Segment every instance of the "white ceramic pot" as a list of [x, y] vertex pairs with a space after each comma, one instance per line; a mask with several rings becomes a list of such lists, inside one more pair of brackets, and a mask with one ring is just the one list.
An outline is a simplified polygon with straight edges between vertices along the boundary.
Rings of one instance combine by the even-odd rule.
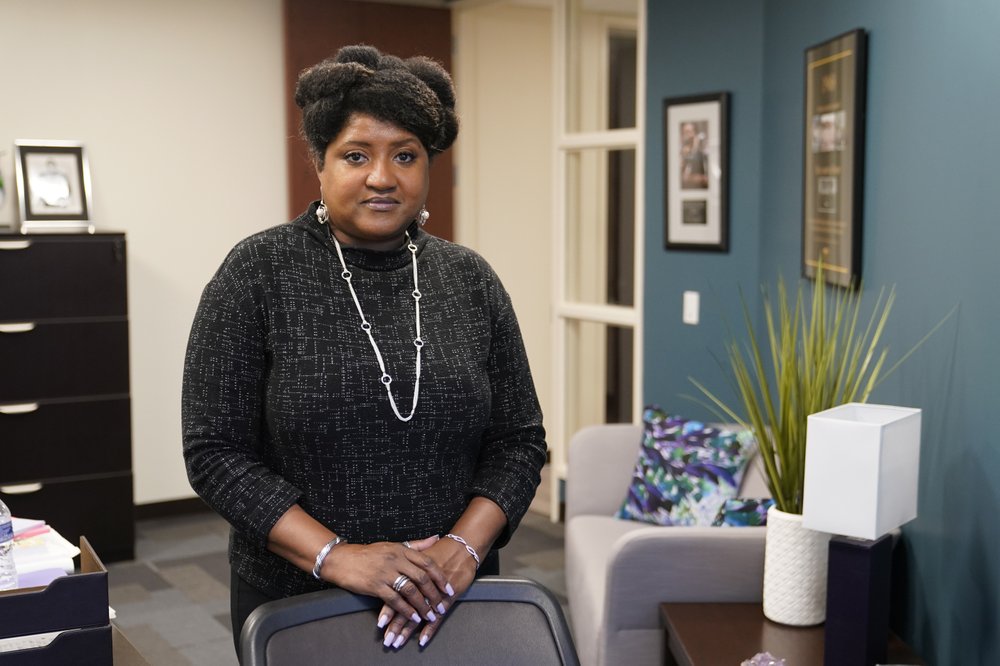
[[825, 619], [826, 601], [828, 549], [829, 534], [808, 529], [802, 526], [802, 516], [781, 511], [772, 506], [768, 512], [765, 552], [765, 564], [763, 590], [763, 612], [766, 617], [777, 623], [798, 626], [820, 625]]

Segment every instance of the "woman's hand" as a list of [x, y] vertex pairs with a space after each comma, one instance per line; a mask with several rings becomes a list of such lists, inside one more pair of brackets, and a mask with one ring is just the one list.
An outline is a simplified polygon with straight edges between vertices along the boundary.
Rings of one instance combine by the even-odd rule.
[[[477, 568], [475, 561], [462, 545], [450, 539], [440, 539], [433, 537], [419, 542], [410, 542], [411, 547], [415, 550], [419, 548], [427, 555], [434, 560], [449, 582], [453, 593], [436, 607], [438, 612], [437, 616], [434, 620], [429, 619], [421, 633], [420, 646], [426, 645], [436, 632], [448, 610], [473, 582]], [[379, 628], [385, 627], [384, 645], [396, 648], [402, 647], [421, 623], [399, 613], [392, 613], [393, 609], [387, 605], [382, 608], [379, 618]]]
[[[407, 619], [416, 626], [423, 618], [432, 622], [439, 619], [433, 608], [445, 608], [444, 602], [452, 588], [445, 574], [436, 561], [425, 552], [396, 543], [382, 542], [368, 545], [342, 544], [334, 548], [323, 563], [321, 574], [324, 580], [355, 593], [376, 597], [384, 601], [385, 607], [394, 613], [393, 618], [387, 618], [386, 622], [396, 617]], [[438, 537], [432, 537], [415, 543], [426, 549]], [[397, 584], [401, 577], [406, 577], [402, 585]]]

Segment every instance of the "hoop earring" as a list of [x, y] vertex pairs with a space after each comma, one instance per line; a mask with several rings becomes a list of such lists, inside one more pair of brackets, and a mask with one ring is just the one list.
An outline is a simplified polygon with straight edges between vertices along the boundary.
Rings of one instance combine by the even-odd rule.
[[329, 221], [329, 216], [327, 208], [324, 201], [321, 199], [316, 211], [317, 220], [319, 224], [327, 224]]
[[419, 226], [423, 227], [427, 222], [431, 214], [427, 211], [426, 207], [422, 207], [420, 212], [418, 213], [417, 220]]

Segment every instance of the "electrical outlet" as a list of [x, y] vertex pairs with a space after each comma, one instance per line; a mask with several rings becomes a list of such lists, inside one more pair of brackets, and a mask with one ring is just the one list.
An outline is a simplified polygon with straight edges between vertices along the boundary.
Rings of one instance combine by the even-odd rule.
[[683, 305], [682, 320], [684, 324], [695, 325], [699, 324], [700, 304], [700, 296], [699, 292], [693, 291], [685, 291], [683, 294]]

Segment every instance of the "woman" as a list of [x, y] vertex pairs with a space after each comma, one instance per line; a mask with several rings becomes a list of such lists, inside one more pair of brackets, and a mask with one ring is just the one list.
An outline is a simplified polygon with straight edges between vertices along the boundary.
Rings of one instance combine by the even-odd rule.
[[546, 450], [540, 412], [516, 319], [507, 293], [485, 261], [474, 252], [424, 233], [430, 159], [453, 144], [458, 128], [452, 82], [441, 66], [425, 58], [400, 59], [355, 45], [301, 73], [295, 95], [318, 176], [321, 199], [294, 221], [259, 233], [237, 244], [205, 289], [192, 329], [185, 363], [183, 409], [184, 451], [190, 482], [201, 497], [231, 523], [232, 613], [235, 640], [249, 612], [269, 600], [335, 586], [383, 600], [378, 620], [386, 646], [401, 647], [419, 627], [421, 646], [431, 639], [445, 614], [479, 574], [499, 572], [495, 550], [507, 542], [533, 497]]

